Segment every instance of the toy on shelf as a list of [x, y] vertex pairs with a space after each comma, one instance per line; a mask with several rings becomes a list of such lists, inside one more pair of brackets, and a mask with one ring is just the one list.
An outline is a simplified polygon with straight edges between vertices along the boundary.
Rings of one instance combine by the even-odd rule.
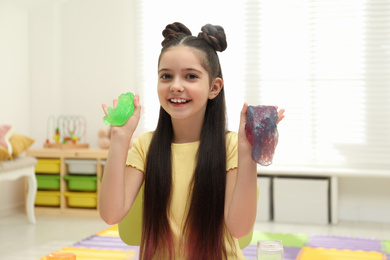
[[[60, 148], [64, 149], [69, 148], [88, 148], [89, 146], [86, 142], [86, 121], [83, 116], [75, 115], [60, 115], [56, 121], [54, 116], [49, 116], [47, 124], [47, 137], [46, 142], [44, 145], [45, 148]], [[50, 141], [50, 136], [52, 135], [53, 142]]]

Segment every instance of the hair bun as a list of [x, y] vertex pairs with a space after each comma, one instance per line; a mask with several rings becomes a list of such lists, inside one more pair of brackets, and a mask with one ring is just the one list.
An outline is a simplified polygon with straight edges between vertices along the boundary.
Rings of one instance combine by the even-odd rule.
[[182, 23], [176, 22], [165, 26], [167, 27], [163, 30], [162, 34], [164, 37], [164, 39], [161, 44], [163, 46], [168, 42], [173, 39], [178, 37], [179, 36], [187, 36], [192, 35], [191, 31], [184, 25]]
[[225, 34], [223, 27], [217, 25], [205, 24], [201, 29], [202, 32], [198, 33], [198, 37], [203, 39], [207, 41], [215, 50], [220, 52], [224, 51], [227, 47], [226, 35]]

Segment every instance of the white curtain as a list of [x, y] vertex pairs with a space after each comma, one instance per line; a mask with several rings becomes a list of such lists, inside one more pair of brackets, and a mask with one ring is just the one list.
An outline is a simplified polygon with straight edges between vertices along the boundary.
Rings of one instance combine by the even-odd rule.
[[177, 21], [184, 23], [196, 36], [203, 24], [210, 23], [225, 27], [228, 43], [227, 51], [219, 54], [223, 69], [228, 110], [228, 125], [230, 130], [237, 131], [240, 111], [244, 102], [254, 105], [276, 105], [286, 109], [286, 117], [278, 127], [280, 136], [273, 165], [281, 166], [333, 168], [359, 170], [377, 170], [390, 171], [390, 0], [300, 0], [204, 1], [162, 1], [142, 0], [135, 4], [137, 31], [136, 39], [138, 48], [136, 52], [138, 68], [136, 79], [143, 106], [143, 115], [139, 131], [153, 130], [156, 125], [159, 107], [156, 89], [157, 81], [157, 61], [163, 39], [161, 33], [167, 24]]

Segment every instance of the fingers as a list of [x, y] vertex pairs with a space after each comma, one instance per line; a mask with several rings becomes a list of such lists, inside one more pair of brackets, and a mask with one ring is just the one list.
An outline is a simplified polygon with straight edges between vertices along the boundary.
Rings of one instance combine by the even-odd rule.
[[[106, 115], [108, 114], [108, 108], [106, 104], [102, 104], [102, 106], [103, 110]], [[115, 108], [117, 106], [118, 100], [119, 99], [114, 99], [113, 102], [113, 108]]]
[[[285, 110], [286, 109], [281, 109], [278, 111], [278, 115], [277, 124], [286, 116], [284, 114]], [[278, 109], [278, 106], [275, 106], [276, 109]]]
[[285, 116], [284, 114], [285, 110], [286, 109], [280, 109], [278, 112], [278, 116], [277, 125]]
[[280, 117], [284, 117], [284, 115], [285, 109], [280, 109], [278, 112], [278, 116]]
[[107, 105], [106, 104], [102, 104], [102, 107], [105, 114], [106, 116], [108, 114], [107, 107]]
[[138, 115], [140, 115], [141, 107], [141, 105], [139, 101], [140, 99], [138, 94], [136, 94], [133, 100], [133, 103], [135, 108], [134, 113]]
[[240, 125], [246, 124], [247, 116], [247, 110], [248, 104], [246, 103], [245, 102], [241, 111], [240, 118]]
[[139, 100], [139, 96], [140, 95], [136, 94], [133, 100], [133, 103], [135, 107], [136, 108], [140, 106]]

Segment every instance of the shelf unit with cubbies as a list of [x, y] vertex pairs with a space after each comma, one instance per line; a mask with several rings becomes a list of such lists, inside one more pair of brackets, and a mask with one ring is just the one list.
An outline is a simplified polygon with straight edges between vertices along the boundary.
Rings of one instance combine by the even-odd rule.
[[68, 149], [43, 148], [39, 149], [31, 149], [27, 151], [27, 155], [37, 158], [38, 162], [35, 169], [38, 185], [38, 190], [35, 203], [35, 213], [38, 215], [60, 215], [77, 216], [98, 217], [98, 201], [97, 197], [100, 189], [100, 183], [106, 159], [108, 154], [108, 150], [100, 149]]

